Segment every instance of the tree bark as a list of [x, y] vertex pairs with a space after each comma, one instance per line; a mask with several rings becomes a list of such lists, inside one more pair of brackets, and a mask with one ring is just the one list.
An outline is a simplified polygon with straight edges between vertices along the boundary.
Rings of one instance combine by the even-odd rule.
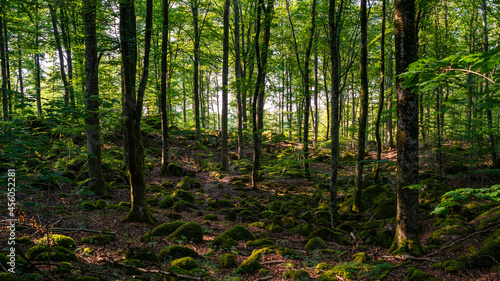
[[356, 166], [354, 200], [352, 208], [353, 212], [358, 212], [362, 211], [362, 197], [363, 172], [365, 153], [366, 133], [368, 114], [368, 85], [367, 62], [367, 21], [366, 0], [361, 0], [360, 5], [361, 31], [361, 40], [360, 63], [361, 96], [360, 101], [360, 115], [358, 133], [358, 144], [357, 146], [358, 150]]
[[3, 121], [8, 121], [9, 119], [8, 107], [7, 86], [7, 72], [6, 55], [4, 43], [3, 24], [3, 5], [5, 4], [1, 4], [0, 7], [0, 53], [1, 65], [2, 87], [2, 117]]
[[169, 45], [169, 31], [168, 27], [169, 13], [169, 6], [170, 4], [169, 0], [162, 0], [163, 9], [162, 42], [161, 64], [160, 93], [160, 109], [161, 119], [162, 141], [162, 159], [160, 171], [160, 175], [165, 176], [169, 176], [169, 166], [168, 133], [168, 124], [167, 101], [167, 56]]
[[407, 70], [410, 63], [414, 62], [417, 57], [417, 43], [415, 19], [415, 0], [396, 0], [394, 8], [395, 49], [396, 69], [397, 113], [398, 117], [397, 130], [397, 147], [398, 151], [397, 162], [397, 219], [396, 234], [390, 251], [406, 252], [416, 255], [423, 254], [419, 238], [418, 206], [418, 189], [413, 187], [418, 184], [419, 166], [418, 138], [419, 120], [418, 96], [414, 86], [403, 87], [402, 82], [399, 75]]
[[60, 9], [61, 23], [61, 29], [62, 39], [66, 52], [66, 58], [68, 67], [67, 71], [68, 77], [68, 90], [70, 103], [73, 108], [76, 106], [75, 101], [73, 82], [73, 69], [72, 56], [71, 37], [69, 31], [69, 27], [68, 18], [67, 14], [62, 6]]
[[57, 25], [57, 17], [55, 8], [54, 8], [50, 2], [49, 1], [48, 5], [51, 17], [51, 20], [57, 49], [58, 51], [60, 66], [60, 73], [64, 88], [64, 105], [68, 107], [69, 99], [69, 87], [66, 74], [64, 58], [61, 41], [60, 38]]
[[36, 93], [37, 113], [38, 117], [41, 118], [42, 114], [41, 93], [41, 80], [40, 59], [39, 36], [39, 21], [38, 16], [39, 6], [38, 1], [36, 1], [35, 10], [36, 19], [35, 30], [35, 42], [36, 52], [34, 57], [35, 63], [35, 70], [36, 68], [35, 75], [35, 87]]
[[380, 173], [382, 146], [380, 134], [380, 122], [384, 106], [385, 90], [384, 79], [385, 81], [385, 28], [386, 6], [386, 1], [382, 0], [382, 15], [381, 38], [381, 55], [380, 62], [381, 60], [380, 73], [379, 101], [379, 105], [375, 127], [375, 132], [377, 144], [377, 163], [375, 175], [375, 181], [378, 185], [380, 178]]
[[194, 40], [193, 52], [194, 56], [193, 85], [194, 99], [194, 103], [196, 134], [196, 139], [201, 142], [201, 135], [200, 112], [199, 81], [199, 61], [200, 39], [200, 34], [198, 24], [198, 12], [199, 0], [190, 0], [191, 9], [193, 18]]
[[244, 147], [244, 139], [243, 132], [244, 122], [243, 118], [245, 110], [243, 101], [242, 100], [243, 82], [244, 84], [243, 78], [244, 79], [241, 61], [240, 40], [240, 29], [239, 20], [240, 22], [238, 0], [233, 0], [234, 18], [235, 25], [234, 28], [235, 67], [236, 87], [237, 118], [238, 134], [238, 159], [243, 159], [244, 157], [243, 151]]
[[227, 140], [228, 134], [228, 79], [229, 57], [229, 18], [230, 0], [225, 0], [223, 14], [223, 56], [222, 79], [222, 109], [221, 124], [222, 128], [221, 137], [221, 170], [226, 171], [228, 168], [229, 157], [228, 152], [228, 144]]
[[96, 19], [96, 0], [84, 0], [83, 15], [85, 38], [85, 61], [86, 83], [86, 97], [85, 101], [87, 116], [85, 120], [86, 125], [88, 158], [89, 176], [90, 180], [88, 188], [97, 194], [106, 195], [108, 194], [105, 181], [102, 172], [101, 147], [100, 136], [99, 97], [99, 90], [98, 67], [97, 44]]
[[127, 216], [124, 218], [123, 222], [144, 222], [152, 224], [157, 220], [151, 214], [148, 208], [147, 199], [147, 194], [144, 170], [144, 147], [143, 147], [140, 124], [142, 115], [143, 99], [148, 75], [149, 65], [149, 58], [152, 23], [152, 0], [147, 1], [145, 44], [144, 51], [142, 76], [136, 96], [136, 65], [137, 55], [136, 32], [136, 20], [134, 4], [134, 0], [125, 0], [120, 2], [120, 33], [124, 79], [124, 108], [126, 119], [125, 133], [127, 143], [128, 171], [131, 188], [131, 209]]

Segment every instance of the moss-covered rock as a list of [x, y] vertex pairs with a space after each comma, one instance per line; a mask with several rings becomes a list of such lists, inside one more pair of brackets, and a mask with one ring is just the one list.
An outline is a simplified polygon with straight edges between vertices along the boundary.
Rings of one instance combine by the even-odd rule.
[[251, 223], [250, 226], [255, 227], [261, 229], [265, 229], [266, 223], [262, 221], [258, 221], [258, 222]]
[[159, 207], [163, 209], [167, 209], [172, 207], [173, 206], [175, 202], [173, 198], [171, 196], [167, 195], [168, 196], [164, 196], [159, 203]]
[[163, 188], [168, 189], [172, 189], [174, 186], [175, 185], [171, 182], [167, 180], [166, 180], [162, 182], [161, 185]]
[[269, 231], [273, 233], [280, 233], [284, 231], [284, 228], [278, 224], [276, 223], [272, 223], [270, 224], [265, 228]]
[[387, 249], [389, 249], [390, 248], [392, 243], [395, 236], [395, 232], [393, 228], [387, 229], [389, 228], [384, 228], [376, 234], [373, 238], [372, 243], [375, 245], [383, 247]]
[[318, 263], [315, 268], [316, 271], [320, 271], [329, 269], [330, 267], [330, 265], [329, 264], [325, 262], [320, 262], [322, 263]]
[[500, 259], [500, 229], [493, 233], [490, 237], [483, 241], [482, 246], [479, 250], [472, 253], [469, 259], [469, 264], [473, 267], [490, 267], [498, 264], [498, 262]]
[[79, 204], [78, 209], [83, 210], [88, 210], [86, 211], [94, 210], [96, 208], [95, 204], [94, 204], [90, 202], [86, 201]]
[[439, 246], [451, 239], [455, 236], [461, 235], [468, 232], [471, 228], [469, 224], [457, 216], [448, 216], [446, 219], [440, 222], [440, 228], [431, 233], [426, 242], [430, 245], [434, 245]]
[[351, 244], [347, 237], [339, 230], [335, 229], [325, 228], [320, 228], [320, 229], [313, 231], [307, 238], [311, 239], [315, 237], [319, 237], [328, 242], [334, 242], [343, 245], [347, 245]]
[[127, 247], [124, 252], [125, 255], [125, 259], [130, 260], [134, 259], [152, 261], [158, 261], [159, 257], [155, 254], [152, 248], [146, 247]]
[[297, 270], [291, 269], [286, 271], [285, 271], [283, 275], [284, 278], [288, 278], [294, 280], [298, 280], [303, 281], [310, 280], [310, 276], [308, 272], [304, 270]]
[[[169, 272], [174, 273], [180, 275], [191, 276], [193, 275], [190, 271], [186, 270], [183, 269], [178, 266], [171, 266], [165, 270], [167, 271], [165, 272]], [[182, 280], [174, 277], [173, 277], [168, 277], [167, 280], [170, 281], [179, 281]]]
[[379, 220], [391, 218], [396, 216], [396, 198], [393, 194], [388, 192], [384, 192], [375, 197], [373, 201], [373, 206], [371, 209], [373, 214], [374, 214], [376, 219]]
[[237, 220], [243, 222], [255, 222], [259, 220], [259, 219], [258, 215], [251, 210], [247, 209], [244, 209], [237, 214], [236, 217]]
[[94, 204], [96, 209], [102, 210], [106, 208], [108, 204], [105, 200], [101, 199], [97, 200]]
[[419, 203], [425, 205], [434, 205], [438, 203], [441, 199], [442, 195], [451, 190], [451, 188], [440, 181], [435, 179], [426, 179], [419, 182], [422, 187], [419, 193]]
[[176, 259], [186, 257], [198, 258], [199, 254], [194, 250], [190, 248], [184, 246], [178, 245], [172, 245], [170, 246], [162, 249], [159, 254], [160, 258], [165, 259], [163, 258], [170, 257]]
[[23, 236], [15, 239], [16, 243], [26, 244], [30, 244], [32, 242], [29, 236]]
[[225, 208], [232, 208], [236, 206], [229, 200], [225, 199], [217, 199], [214, 201], [209, 201], [208, 206], [216, 209]]
[[205, 216], [204, 214], [202, 218], [205, 220], [219, 221], [218, 220], [218, 216], [214, 214], [206, 214]]
[[202, 242], [203, 240], [203, 231], [202, 227], [199, 223], [193, 222], [188, 222], [190, 223], [183, 224], [172, 233], [168, 236], [168, 240], [173, 241], [182, 240], [186, 240], [196, 242]]
[[255, 236], [246, 228], [245, 227], [240, 225], [237, 225], [232, 228], [222, 233], [225, 234], [234, 239], [235, 240], [255, 240]]
[[295, 233], [299, 234], [305, 237], [308, 237], [314, 230], [313, 226], [309, 223], [302, 223], [296, 226], [291, 229], [292, 232]]
[[187, 224], [183, 221], [173, 221], [175, 222], [168, 223], [164, 223], [158, 226], [151, 231], [151, 235], [154, 236], [165, 236], [169, 235], [174, 232], [181, 226], [185, 224]]
[[363, 264], [372, 260], [372, 258], [364, 252], [361, 252], [354, 254], [352, 258], [353, 258], [353, 261], [359, 265]]
[[234, 247], [238, 246], [238, 242], [229, 236], [225, 234], [222, 234], [214, 238], [210, 244], [210, 248], [213, 249], [230, 249], [233, 247]]
[[218, 261], [219, 266], [222, 268], [230, 268], [236, 266], [236, 261], [235, 256], [229, 253], [224, 253], [226, 254], [221, 255]]
[[193, 258], [188, 256], [189, 257], [185, 257], [172, 261], [171, 265], [173, 266], [177, 266], [185, 270], [191, 270], [199, 267], [199, 265]]
[[423, 271], [414, 267], [409, 267], [407, 271], [407, 277], [406, 281], [439, 281], [439, 279], [434, 277], [430, 274]]
[[104, 246], [110, 243], [111, 242], [116, 240], [115, 236], [111, 235], [104, 234], [100, 234], [100, 235], [89, 236], [83, 237], [81, 239], [81, 243], [84, 244], [91, 244], [95, 245]]
[[46, 261], [50, 259], [50, 261], [78, 261], [77, 256], [72, 252], [66, 248], [59, 246], [50, 247], [46, 245], [40, 244], [29, 249], [26, 253], [26, 257], [30, 260], [35, 260]]
[[343, 254], [343, 252], [338, 250], [326, 249], [320, 249], [319, 252], [321, 255], [332, 258], [335, 257], [337, 257]]
[[[76, 244], [73, 238], [64, 235], [56, 234], [50, 234], [52, 235], [48, 235], [48, 240], [50, 241], [50, 245], [56, 246], [60, 246], [66, 248], [75, 248]], [[37, 241], [41, 244], [47, 245], [47, 235], [46, 234], [45, 236]]]
[[478, 223], [478, 229], [481, 230], [485, 229], [486, 227], [490, 226], [491, 223], [494, 223], [500, 221], [500, 206], [498, 206], [484, 212], [474, 219], [473, 222]]
[[336, 281], [338, 280], [336, 276], [337, 276], [335, 271], [333, 270], [328, 270], [321, 274], [317, 281]]
[[258, 259], [258, 255], [254, 255], [252, 254], [249, 258], [244, 261], [238, 268], [238, 270], [244, 273], [252, 274], [253, 273], [260, 269], [261, 265]]
[[195, 199], [191, 192], [181, 189], [176, 189], [172, 194], [173, 198], [178, 200], [182, 200], [187, 202], [194, 203]]
[[269, 210], [275, 212], [279, 213], [283, 204], [281, 201], [274, 201], [270, 203], [268, 207]]
[[186, 211], [190, 212], [194, 209], [197, 209], [197, 207], [193, 204], [189, 202], [182, 200], [174, 203], [174, 204], [171, 208], [172, 211], [177, 212], [182, 212]]
[[188, 176], [186, 176], [182, 178], [181, 183], [180, 181], [177, 185], [177, 188], [184, 190], [194, 189], [198, 189], [201, 188], [201, 183], [197, 180]]
[[307, 242], [305, 246], [305, 250], [310, 251], [315, 250], [324, 249], [328, 248], [328, 246], [321, 237], [314, 237]]
[[269, 245], [273, 245], [274, 243], [273, 239], [269, 238], [265, 237], [267, 238], [258, 239], [253, 241], [248, 241], [246, 244], [247, 247], [259, 247]]
[[432, 269], [437, 269], [442, 270], [449, 273], [456, 273], [461, 272], [466, 270], [466, 267], [464, 263], [456, 260], [447, 260], [449, 261], [440, 262], [436, 263], [431, 266]]
[[122, 263], [130, 267], [126, 267], [126, 274], [131, 275], [138, 275], [142, 274], [142, 272], [135, 268], [143, 268], [147, 266], [143, 263], [137, 260], [133, 259], [127, 260], [123, 260]]

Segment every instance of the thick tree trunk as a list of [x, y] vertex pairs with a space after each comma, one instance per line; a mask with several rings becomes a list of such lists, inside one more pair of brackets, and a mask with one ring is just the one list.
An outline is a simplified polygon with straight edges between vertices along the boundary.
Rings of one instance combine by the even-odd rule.
[[[253, 125], [254, 151], [252, 177], [252, 188], [256, 189], [258, 181], [260, 180], [262, 141], [262, 136], [264, 112], [264, 103], [265, 83], [267, 68], [268, 51], [270, 38], [270, 31], [273, 14], [274, 0], [268, 0], [266, 5], [264, 5], [264, 0], [259, 0], [257, 16], [257, 23], [255, 39], [255, 48], [257, 59], [257, 66], [258, 68], [257, 79], [254, 92], [253, 105], [252, 103], [253, 111], [252, 113]], [[263, 36], [262, 46], [258, 43], [262, 26], [264, 30]], [[261, 23], [262, 10], [263, 12], [264, 18]]]
[[[162, 3], [163, 14], [162, 37], [162, 48], [161, 58], [160, 97], [160, 111], [161, 119], [162, 141], [162, 158], [160, 171], [160, 175], [165, 176], [169, 176], [169, 166], [168, 133], [168, 124], [167, 101], [167, 56], [169, 44], [169, 31], [168, 27], [169, 13], [169, 0], [163, 0]], [[185, 115], [185, 109], [184, 112]]]
[[227, 140], [228, 134], [228, 79], [229, 57], [229, 18], [230, 0], [225, 0], [223, 14], [223, 56], [222, 79], [222, 110], [221, 123], [222, 127], [221, 138], [221, 170], [226, 171], [228, 168], [229, 157], [228, 152], [228, 144]]
[[147, 199], [147, 194], [144, 170], [144, 148], [143, 146], [140, 125], [142, 114], [143, 99], [148, 75], [149, 65], [149, 58], [152, 23], [152, 0], [147, 0], [146, 26], [143, 71], [136, 98], [136, 60], [137, 56], [136, 33], [136, 19], [134, 5], [134, 0], [125, 0], [120, 2], [120, 33], [124, 78], [124, 90], [125, 94], [124, 101], [124, 108], [126, 119], [126, 128], [125, 132], [128, 145], [127, 150], [128, 163], [129, 167], [128, 172], [130, 180], [131, 190], [131, 210], [122, 222], [144, 222], [152, 224], [157, 220], [151, 214], [148, 208]]
[[85, 0], [83, 10], [83, 18], [85, 29], [85, 61], [86, 83], [86, 97], [85, 101], [87, 118], [85, 120], [86, 125], [88, 158], [89, 176], [90, 180], [89, 185], [89, 189], [98, 194], [104, 195], [108, 194], [102, 170], [100, 131], [99, 102], [98, 73], [97, 39], [96, 24], [96, 0]]
[[366, 0], [361, 0], [360, 4], [361, 24], [361, 41], [360, 64], [361, 95], [360, 102], [360, 115], [358, 133], [358, 144], [357, 146], [358, 150], [356, 168], [354, 200], [352, 208], [353, 212], [358, 212], [362, 211], [362, 197], [361, 199], [363, 180], [363, 172], [365, 153], [365, 147], [367, 134], [366, 133], [368, 114], [368, 85], [367, 62], [367, 21]]
[[397, 166], [397, 219], [396, 234], [390, 250], [406, 252], [416, 255], [423, 254], [419, 238], [418, 205], [418, 188], [414, 188], [418, 183], [419, 167], [418, 136], [419, 122], [418, 94], [414, 92], [414, 87], [403, 87], [402, 82], [399, 75], [407, 70], [410, 63], [414, 62], [417, 57], [417, 43], [415, 19], [415, 0], [396, 0], [394, 15], [396, 70], [396, 83], [398, 124], [397, 129], [397, 147], [398, 151]]

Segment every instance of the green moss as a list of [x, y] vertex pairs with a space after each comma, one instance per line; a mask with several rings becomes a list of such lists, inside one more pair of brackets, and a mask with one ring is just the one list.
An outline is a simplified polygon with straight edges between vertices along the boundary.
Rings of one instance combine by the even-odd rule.
[[291, 269], [286, 271], [285, 271], [283, 275], [284, 278], [288, 278], [294, 280], [310, 280], [310, 276], [308, 272], [304, 270], [295, 270]]
[[31, 239], [27, 236], [22, 236], [24, 237], [17, 238], [15, 239], [16, 243], [27, 244], [31, 243], [32, 242]]
[[453, 260], [447, 260], [449, 261], [440, 262], [436, 263], [431, 266], [432, 269], [439, 269], [449, 273], [456, 273], [461, 272], [466, 270], [466, 268], [465, 264], [459, 261]]
[[149, 243], [151, 240], [151, 232], [147, 232], [140, 238], [140, 242], [143, 243]]
[[496, 231], [482, 243], [482, 247], [477, 251], [470, 256], [469, 263], [474, 267], [489, 267], [499, 264], [496, 262], [500, 260], [500, 229]]
[[343, 245], [347, 245], [351, 244], [347, 237], [339, 230], [335, 229], [327, 228], [321, 228], [317, 230], [312, 232], [307, 238], [311, 239], [315, 237], [319, 237], [328, 242], [334, 242]]
[[283, 204], [281, 201], [274, 201], [270, 203], [268, 208], [270, 208], [268, 209], [274, 212], [280, 212], [281, 208]]
[[167, 195], [168, 196], [163, 197], [159, 203], [159, 207], [163, 209], [167, 209], [173, 206], [174, 204], [174, 200], [171, 196]]
[[26, 253], [26, 257], [30, 260], [35, 260], [46, 261], [50, 259], [52, 261], [77, 261], [77, 258], [75, 254], [66, 248], [59, 246], [50, 247], [46, 245], [40, 244], [29, 249]]
[[439, 202], [442, 196], [447, 192], [452, 189], [438, 180], [434, 179], [426, 179], [419, 182], [422, 187], [419, 193], [419, 204], [429, 204], [433, 205]]
[[232, 228], [223, 232], [223, 233], [236, 240], [255, 240], [255, 236], [246, 228], [240, 225], [237, 225]]
[[342, 255], [343, 252], [342, 252], [338, 250], [326, 249], [322, 249], [318, 251], [320, 252], [319, 253], [325, 256], [332, 257], [336, 257]]
[[300, 224], [290, 230], [294, 233], [297, 233], [305, 237], [309, 236], [314, 230], [312, 225], [309, 223], [302, 223]]
[[264, 229], [266, 224], [265, 222], [259, 221], [260, 222], [255, 222], [250, 224], [250, 226], [255, 227], [260, 229]]
[[158, 261], [159, 257], [155, 254], [152, 248], [146, 247], [130, 247], [125, 249], [124, 253], [125, 255], [125, 259], [132, 260], [130, 259], [135, 259], [151, 261]]
[[406, 281], [439, 281], [439, 279], [432, 276], [432, 275], [421, 270], [413, 267], [409, 267], [407, 271], [407, 277]]
[[194, 250], [190, 248], [178, 245], [171, 245], [170, 247], [164, 248], [160, 251], [159, 256], [163, 259], [167, 257], [171, 257], [176, 259], [186, 257], [190, 257], [195, 258], [199, 257], [199, 254]]
[[203, 217], [202, 218], [206, 220], [218, 221], [218, 216], [214, 214], [206, 214], [208, 215], [203, 215]]
[[268, 275], [270, 272], [270, 270], [263, 268], [262, 267], [259, 271], [259, 275], [264, 276], [264, 275]]
[[355, 254], [354, 254], [352, 258], [353, 258], [353, 261], [359, 265], [366, 263], [372, 260], [373, 259], [364, 252], [360, 252]]
[[78, 278], [75, 280], [80, 281], [101, 281], [101, 279], [96, 277], [84, 276]]
[[329, 270], [327, 271], [326, 271], [322, 274], [320, 276], [317, 280], [318, 281], [336, 281], [338, 280], [336, 276], [336, 272], [333, 270]]
[[260, 216], [263, 218], [271, 218], [271, 219], [279, 215], [279, 213], [271, 210], [265, 210], [260, 213]]
[[237, 268], [244, 273], [252, 274], [253, 273], [257, 271], [261, 266], [260, 262], [258, 260], [258, 256], [256, 256], [252, 254], [249, 258], [244, 261], [244, 262]]
[[278, 224], [274, 223], [269, 224], [266, 228], [269, 231], [273, 233], [280, 233], [284, 231], [284, 228]]
[[78, 206], [78, 209], [83, 210], [94, 210], [96, 208], [94, 204], [90, 202], [86, 201], [82, 203]]
[[[54, 272], [61, 273], [70, 273], [72, 269], [68, 267], [72, 267], [72, 264], [68, 262], [62, 262], [54, 268]], [[2, 279], [0, 278], [0, 280], [4, 280]]]
[[359, 268], [350, 266], [347, 264], [342, 264], [334, 267], [333, 270], [335, 272], [342, 277], [346, 279], [354, 279], [355, 277], [355, 272], [359, 271]]
[[[144, 268], [145, 266], [145, 264], [139, 261], [134, 259], [129, 259], [131, 260], [123, 260], [122, 262], [123, 264], [135, 267]], [[139, 275], [143, 273], [141, 271], [134, 268], [131, 268], [127, 267], [126, 270], [126, 274], [131, 275]]]
[[247, 247], [259, 247], [267, 245], [273, 245], [274, 243], [273, 239], [269, 238], [265, 237], [267, 238], [258, 239], [253, 241], [248, 241], [246, 244]]
[[386, 192], [380, 194], [376, 197], [375, 198], [373, 202], [372, 212], [375, 216], [376, 219], [379, 220], [391, 218], [396, 216], [396, 199], [394, 195], [390, 193]]
[[213, 239], [210, 244], [210, 248], [213, 249], [230, 249], [233, 247], [234, 247], [238, 246], [238, 242], [229, 236], [225, 234], [222, 234]]
[[[54, 234], [53, 234], [48, 236], [49, 239], [51, 244], [49, 245], [57, 246], [61, 246], [65, 248], [75, 248], [76, 244], [74, 240], [70, 237], [64, 235]], [[47, 235], [45, 235], [45, 236], [37, 241], [41, 244], [47, 245]]]
[[7, 273], [3, 272], [5, 273], [0, 273], [0, 280], [7, 281], [18, 281], [18, 279], [15, 274], [9, 273]]
[[171, 182], [167, 180], [166, 180], [162, 182], [161, 185], [163, 188], [168, 189], [172, 189], [174, 186], [175, 185]]
[[198, 263], [191, 257], [188, 256], [183, 258], [177, 259], [171, 262], [172, 266], [177, 266], [185, 270], [191, 270], [199, 267]]
[[169, 235], [179, 228], [181, 226], [185, 224], [187, 224], [183, 221], [173, 221], [175, 222], [168, 223], [164, 223], [155, 228], [151, 231], [151, 235], [154, 236], [165, 236]]
[[380, 231], [379, 231], [372, 241], [374, 245], [377, 245], [385, 248], [388, 249], [391, 247], [392, 241], [394, 239], [395, 235], [395, 231], [388, 229], [384, 229]]
[[104, 235], [98, 235], [83, 237], [81, 239], [81, 243], [84, 244], [92, 244], [97, 245], [104, 246], [110, 243], [111, 242], [116, 240], [115, 236], [111, 235], [106, 235], [102, 234]]
[[320, 271], [329, 269], [330, 267], [330, 265], [329, 264], [325, 262], [320, 262], [322, 263], [317, 264], [316, 268], [315, 266], [316, 271]]
[[307, 242], [305, 246], [305, 250], [310, 251], [315, 250], [324, 249], [328, 248], [328, 246], [321, 237], [314, 237]]
[[191, 192], [180, 189], [176, 189], [172, 194], [172, 195], [174, 198], [174, 199], [186, 201], [192, 203], [196, 200], [195, 199]]
[[487, 227], [492, 223], [494, 223], [500, 221], [500, 205], [496, 207], [491, 209], [483, 213], [474, 219], [474, 221], [478, 221], [479, 223], [478, 229], [481, 230], [485, 229]]
[[236, 261], [235, 256], [229, 253], [226, 253], [219, 257], [218, 263], [221, 268], [230, 268], [236, 266]]
[[106, 208], [108, 204], [105, 200], [101, 199], [97, 201], [94, 204], [96, 209], [102, 210]]
[[236, 206], [229, 200], [225, 199], [217, 199], [214, 201], [210, 201], [208, 205], [210, 207], [218, 209], [223, 208], [232, 208]]
[[[192, 275], [191, 272], [183, 269], [178, 266], [171, 266], [165, 271], [169, 272], [182, 275], [190, 276]], [[169, 280], [179, 280], [174, 278], [175, 279], [166, 279]]]
[[168, 236], [168, 240], [172, 241], [181, 240], [186, 240], [196, 242], [202, 242], [203, 240], [203, 231], [202, 227], [199, 223], [193, 222], [188, 222], [190, 223], [183, 224], [172, 233]]
[[186, 190], [193, 189], [197, 189], [201, 188], [201, 184], [199, 181], [188, 176], [186, 176], [182, 178], [181, 182], [178, 183], [177, 186], [179, 189]]
[[438, 229], [431, 233], [426, 242], [430, 245], [435, 245], [439, 246], [445, 243], [455, 235], [460, 235], [468, 232], [470, 228], [468, 223], [455, 216], [449, 216], [439, 224], [442, 227]]
[[120, 202], [118, 205], [118, 207], [120, 207], [124, 209], [125, 210], [129, 210], [131, 207], [131, 202]]

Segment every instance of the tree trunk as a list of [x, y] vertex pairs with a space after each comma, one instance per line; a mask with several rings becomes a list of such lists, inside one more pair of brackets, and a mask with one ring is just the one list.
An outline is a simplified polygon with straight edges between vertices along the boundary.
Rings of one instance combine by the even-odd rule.
[[388, 74], [389, 72], [388, 83], [389, 83], [388, 87], [390, 90], [387, 105], [387, 120], [386, 129], [388, 141], [388, 145], [391, 149], [395, 147], [394, 143], [393, 132], [392, 110], [393, 105], [392, 100], [393, 87], [392, 83], [393, 71], [393, 59], [392, 54], [391, 56], [388, 63]]
[[73, 82], [73, 69], [72, 56], [71, 39], [69, 31], [69, 27], [67, 14], [63, 11], [63, 7], [60, 8], [61, 24], [61, 31], [63, 42], [66, 52], [66, 57], [68, 68], [67, 72], [68, 76], [68, 90], [70, 103], [73, 108], [76, 106], [75, 101]]
[[199, 4], [198, 0], [191, 0], [190, 3], [193, 17], [194, 39], [194, 50], [193, 48], [194, 58], [193, 82], [194, 102], [195, 119], [196, 133], [196, 139], [201, 142], [201, 135], [200, 112], [200, 108], [199, 85], [199, 60], [200, 38], [200, 34], [198, 24], [198, 8]]
[[[254, 151], [252, 177], [252, 188], [257, 189], [257, 183], [260, 179], [261, 161], [262, 132], [263, 128], [264, 105], [265, 82], [267, 71], [267, 64], [270, 35], [270, 31], [273, 13], [274, 4], [274, 0], [268, 0], [266, 5], [264, 5], [264, 0], [259, 0], [257, 12], [257, 22], [255, 40], [255, 51], [257, 58], [257, 68], [258, 68], [256, 85], [255, 85], [253, 101], [252, 105], [253, 109], [252, 113], [253, 125]], [[259, 40], [262, 25], [264, 30], [262, 45], [260, 47]], [[264, 18], [261, 23], [262, 10], [264, 13]]]
[[8, 108], [7, 85], [7, 80], [6, 57], [4, 43], [4, 36], [2, 31], [3, 29], [3, 5], [5, 4], [1, 4], [0, 7], [0, 53], [1, 65], [2, 87], [2, 117], [3, 121], [8, 121], [9, 119]]
[[382, 150], [382, 146], [380, 134], [380, 122], [384, 105], [385, 87], [384, 83], [385, 75], [385, 24], [386, 8], [386, 4], [385, 0], [382, 0], [382, 16], [381, 39], [381, 59], [380, 57], [381, 64], [380, 71], [379, 104], [379, 108], [377, 113], [377, 117], [375, 127], [375, 132], [377, 144], [377, 163], [375, 175], [375, 181], [378, 185], [380, 176], [380, 168], [381, 164], [380, 163]]
[[238, 0], [233, 0], [234, 14], [234, 31], [235, 65], [236, 87], [237, 118], [238, 136], [238, 159], [243, 159], [244, 157], [243, 151], [244, 147], [243, 125], [243, 117], [245, 109], [243, 104], [242, 97], [242, 85], [244, 77], [243, 75], [242, 68], [240, 50], [240, 40], [239, 11]]
[[35, 27], [35, 42], [36, 52], [34, 57], [35, 59], [35, 67], [36, 71], [35, 76], [35, 87], [36, 92], [37, 114], [40, 119], [42, 115], [41, 93], [41, 80], [40, 59], [39, 37], [39, 32], [38, 11], [39, 11], [38, 6], [38, 2], [37, 0], [35, 7], [35, 13], [37, 17], [36, 22], [37, 20]]
[[410, 63], [414, 62], [417, 57], [417, 42], [415, 20], [415, 0], [396, 0], [394, 13], [395, 44], [397, 109], [398, 120], [397, 129], [397, 147], [398, 151], [397, 162], [397, 219], [396, 234], [390, 251], [407, 252], [413, 255], [421, 255], [422, 251], [419, 238], [418, 205], [418, 189], [414, 187], [418, 183], [419, 167], [418, 136], [419, 122], [418, 116], [419, 110], [417, 93], [414, 93], [414, 86], [403, 86], [399, 75], [407, 70]]
[[[314, 118], [315, 122], [314, 123], [314, 133], [313, 142], [315, 146], [317, 145], [318, 137], [319, 120], [318, 95], [319, 90], [318, 88], [319, 84], [318, 77], [318, 56], [317, 45], [316, 47], [314, 61]], [[316, 33], [316, 44], [318, 40], [318, 35]]]
[[222, 110], [221, 123], [222, 127], [221, 138], [221, 170], [226, 171], [228, 168], [229, 157], [228, 152], [228, 144], [227, 140], [228, 134], [228, 85], [229, 51], [229, 18], [230, 0], [225, 0], [224, 4], [223, 17], [223, 56], [222, 79]]
[[48, 3], [49, 10], [50, 12], [52, 25], [57, 49], [58, 51], [60, 66], [60, 73], [64, 88], [64, 105], [68, 107], [69, 99], [69, 87], [66, 75], [65, 67], [64, 58], [61, 42], [58, 30], [57, 25], [56, 11], [52, 4]]
[[108, 194], [102, 170], [100, 131], [99, 102], [99, 90], [98, 67], [97, 44], [96, 19], [96, 0], [85, 0], [83, 10], [83, 18], [85, 29], [85, 61], [86, 83], [86, 97], [85, 101], [86, 107], [86, 117], [85, 121], [86, 125], [88, 158], [89, 178], [89, 189], [98, 194], [104, 195]]
[[169, 31], [168, 27], [169, 13], [169, 0], [163, 0], [162, 3], [163, 20], [162, 31], [162, 46], [161, 60], [160, 95], [160, 111], [161, 119], [162, 141], [162, 158], [160, 171], [160, 175], [165, 177], [169, 175], [169, 166], [168, 133], [168, 124], [167, 101], [167, 56], [169, 45]]
[[137, 56], [136, 33], [136, 20], [134, 4], [134, 0], [125, 0], [120, 2], [120, 37], [124, 77], [124, 90], [125, 94], [124, 101], [124, 108], [126, 120], [126, 128], [125, 132], [128, 145], [127, 150], [128, 164], [129, 166], [128, 171], [131, 187], [131, 210], [122, 222], [144, 222], [152, 224], [157, 220], [151, 214], [148, 208], [147, 199], [147, 194], [144, 170], [144, 148], [143, 146], [140, 125], [142, 115], [143, 99], [148, 75], [149, 65], [149, 58], [152, 23], [152, 0], [147, 0], [146, 25], [143, 70], [136, 98], [136, 60]]
[[368, 114], [368, 86], [367, 63], [367, 21], [366, 0], [361, 0], [360, 5], [361, 29], [361, 40], [360, 63], [361, 96], [360, 101], [360, 115], [358, 133], [358, 144], [357, 146], [358, 150], [356, 168], [354, 200], [352, 208], [354, 212], [362, 212], [362, 200], [361, 196], [362, 192], [363, 172], [365, 153], [365, 147], [367, 134], [366, 133]]

